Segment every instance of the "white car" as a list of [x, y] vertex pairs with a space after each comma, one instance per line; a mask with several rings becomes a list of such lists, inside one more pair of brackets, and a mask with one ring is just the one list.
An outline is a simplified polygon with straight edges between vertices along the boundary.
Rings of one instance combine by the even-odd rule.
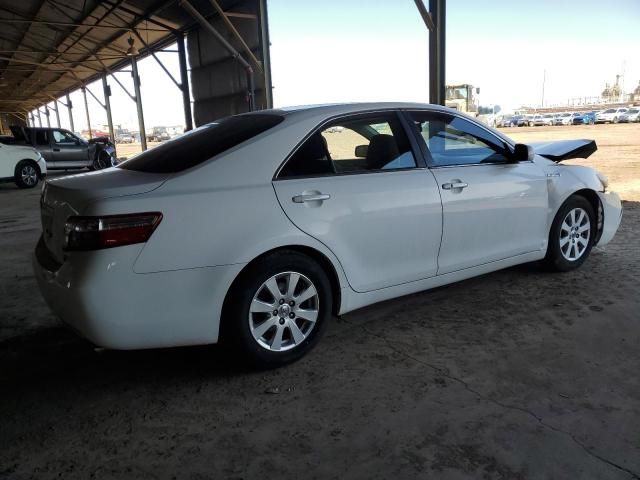
[[553, 125], [554, 115], [550, 114], [535, 114], [529, 122], [529, 126], [549, 126]]
[[571, 125], [573, 120], [574, 114], [570, 112], [563, 112], [565, 113], [560, 113], [556, 115], [553, 119], [553, 124], [556, 125]]
[[[597, 148], [592, 140], [564, 141], [531, 146], [519, 144], [467, 116], [444, 107], [417, 104], [377, 103], [307, 107], [256, 112], [229, 117], [194, 130], [110, 169], [48, 181], [42, 191], [41, 208], [43, 232], [32, 261], [42, 295], [55, 313], [94, 344], [113, 349], [133, 349], [230, 342], [244, 359], [262, 365], [276, 366], [299, 358], [313, 346], [332, 314], [342, 314], [377, 302], [455, 282], [522, 263], [543, 260], [554, 270], [567, 271], [582, 265], [594, 245], [610, 242], [618, 227], [622, 212], [619, 196], [607, 190], [607, 181], [590, 167], [558, 164], [562, 159], [587, 156]], [[326, 133], [342, 126], [341, 135]]]
[[596, 114], [595, 123], [619, 123], [620, 117], [629, 110], [626, 108], [612, 108], [605, 110]]
[[631, 108], [626, 112], [619, 117], [619, 122], [622, 123], [640, 122], [640, 109], [636, 108]]
[[4, 144], [0, 143], [0, 183], [7, 182], [14, 182], [19, 188], [32, 188], [36, 186], [39, 180], [45, 177], [47, 172], [46, 164], [41, 154], [32, 147]]

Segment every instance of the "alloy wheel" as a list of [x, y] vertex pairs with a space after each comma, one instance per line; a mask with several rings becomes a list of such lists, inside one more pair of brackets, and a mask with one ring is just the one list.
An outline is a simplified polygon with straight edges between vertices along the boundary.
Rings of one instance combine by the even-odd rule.
[[252, 300], [249, 310], [249, 325], [251, 333], [258, 344], [267, 350], [276, 352], [290, 350], [304, 342], [314, 328], [318, 319], [320, 302], [317, 290], [312, 281], [304, 275], [297, 272], [287, 271], [272, 276], [259, 287]]
[[25, 165], [21, 170], [20, 174], [23, 182], [27, 186], [31, 187], [37, 184], [38, 176], [36, 169], [31, 165]]
[[591, 228], [590, 220], [589, 216], [585, 210], [581, 208], [574, 208], [568, 212], [560, 227], [560, 236], [559, 240], [561, 253], [566, 260], [575, 261], [579, 259], [585, 252], [589, 244]]

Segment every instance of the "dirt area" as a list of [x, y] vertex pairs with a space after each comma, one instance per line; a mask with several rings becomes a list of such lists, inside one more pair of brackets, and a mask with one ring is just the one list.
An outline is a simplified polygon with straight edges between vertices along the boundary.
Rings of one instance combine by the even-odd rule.
[[[120, 144], [120, 143], [116, 145], [117, 158], [122, 159], [127, 159], [139, 153], [142, 151], [141, 145], [140, 143]], [[147, 142], [147, 148], [150, 149], [161, 144], [161, 142]]]
[[598, 165], [627, 199], [621, 229], [607, 249], [599, 250], [576, 272], [550, 275], [533, 264], [512, 268], [442, 288], [378, 304], [333, 320], [318, 347], [299, 363], [275, 371], [251, 372], [233, 366], [216, 346], [132, 352], [99, 351], [64, 328], [49, 312], [36, 288], [28, 259], [39, 235], [38, 191], [19, 191], [11, 184], [0, 185], [0, 478], [21, 479], [147, 479], [362, 478], [611, 479], [640, 479], [640, 295], [640, 202], [640, 124], [589, 127], [520, 128], [507, 132], [519, 140], [595, 137], [601, 149], [588, 163]]
[[611, 189], [620, 193], [623, 198], [629, 200], [640, 200], [640, 123], [632, 124], [616, 124], [563, 126], [551, 127], [523, 127], [499, 129], [504, 133], [515, 140], [522, 143], [568, 139], [583, 138], [596, 140], [598, 151], [585, 160], [573, 160], [566, 162], [584, 165], [592, 166], [608, 177]]

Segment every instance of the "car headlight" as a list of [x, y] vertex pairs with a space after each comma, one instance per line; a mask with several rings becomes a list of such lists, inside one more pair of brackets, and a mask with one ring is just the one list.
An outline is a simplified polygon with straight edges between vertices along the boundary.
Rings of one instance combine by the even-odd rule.
[[608, 185], [609, 185], [608, 178], [604, 175], [599, 172], [596, 172], [597, 176], [601, 183], [603, 187], [603, 192], [606, 192]]

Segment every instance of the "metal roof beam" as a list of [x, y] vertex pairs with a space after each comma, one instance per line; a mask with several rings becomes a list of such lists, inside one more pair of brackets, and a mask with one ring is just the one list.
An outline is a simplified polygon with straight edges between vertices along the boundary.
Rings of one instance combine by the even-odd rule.
[[[147, 21], [163, 28], [164, 29], [173, 33], [177, 33], [178, 29], [158, 20], [152, 18], [151, 19], [152, 15], [145, 15], [144, 12], [137, 12], [121, 4], [117, 5], [117, 9], [134, 16], [141, 16], [143, 21]], [[114, 3], [109, 0], [104, 0], [104, 3], [111, 5]]]
[[[5, 19], [0, 19], [0, 23], [40, 25], [47, 26], [59, 26], [79, 28], [87, 28], [91, 29], [95, 28], [117, 30], [126, 30], [125, 28], [111, 25], [95, 24], [89, 24], [65, 22], [57, 22], [38, 20], [27, 20]], [[141, 28], [141, 30], [155, 31], [160, 32], [164, 32], [167, 30], [145, 27]], [[61, 31], [56, 29], [57, 32]]]
[[251, 50], [244, 40], [242, 36], [234, 26], [216, 0], [209, 0], [210, 3], [214, 8], [220, 17], [227, 27], [239, 42], [249, 57], [252, 61], [258, 68], [261, 73], [265, 73], [262, 64], [256, 57]]

